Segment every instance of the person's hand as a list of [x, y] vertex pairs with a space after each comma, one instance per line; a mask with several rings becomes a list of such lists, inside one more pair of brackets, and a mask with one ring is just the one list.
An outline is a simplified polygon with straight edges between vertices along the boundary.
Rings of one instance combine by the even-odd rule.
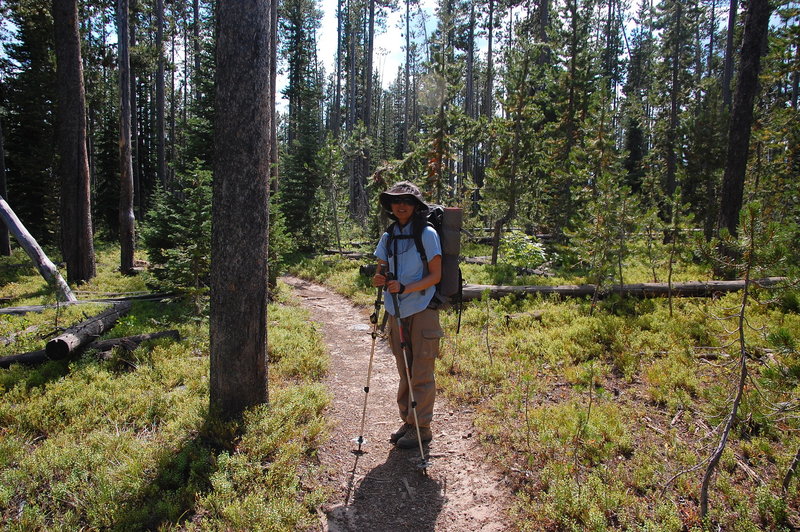
[[379, 273], [377, 273], [373, 276], [372, 281], [372, 285], [375, 287], [380, 287], [385, 285], [386, 283], [386, 277]]
[[394, 294], [399, 294], [405, 292], [405, 286], [397, 280], [391, 280], [386, 284], [386, 288], [389, 293]]

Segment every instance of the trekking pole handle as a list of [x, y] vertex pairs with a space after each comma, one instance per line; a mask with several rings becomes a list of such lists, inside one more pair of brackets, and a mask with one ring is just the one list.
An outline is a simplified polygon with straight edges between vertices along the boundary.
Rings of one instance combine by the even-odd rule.
[[[381, 305], [382, 305], [382, 299], [384, 287], [380, 285], [377, 289], [376, 299], [374, 303], [374, 311], [370, 317], [370, 322], [373, 324], [377, 324]], [[380, 275], [382, 271], [383, 264], [377, 264], [376, 275]]]

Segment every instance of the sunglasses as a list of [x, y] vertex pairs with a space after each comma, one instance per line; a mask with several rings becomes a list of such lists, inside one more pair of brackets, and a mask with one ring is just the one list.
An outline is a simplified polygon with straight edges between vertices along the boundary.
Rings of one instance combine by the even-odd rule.
[[395, 197], [391, 199], [390, 203], [393, 204], [402, 204], [414, 206], [417, 202], [415, 198], [411, 197]]

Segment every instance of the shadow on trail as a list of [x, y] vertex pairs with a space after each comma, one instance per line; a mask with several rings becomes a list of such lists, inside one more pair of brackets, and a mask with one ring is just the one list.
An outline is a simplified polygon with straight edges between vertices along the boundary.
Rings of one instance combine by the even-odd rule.
[[420, 462], [419, 451], [415, 449], [407, 450], [392, 448], [387, 455], [386, 462], [368, 471], [359, 483], [356, 478], [360, 456], [355, 453], [353, 467], [350, 471], [346, 494], [346, 500], [330, 510], [328, 517], [328, 529], [332, 532], [358, 530], [426, 531], [435, 529], [435, 524], [445, 502], [443, 492], [444, 486], [417, 467]]

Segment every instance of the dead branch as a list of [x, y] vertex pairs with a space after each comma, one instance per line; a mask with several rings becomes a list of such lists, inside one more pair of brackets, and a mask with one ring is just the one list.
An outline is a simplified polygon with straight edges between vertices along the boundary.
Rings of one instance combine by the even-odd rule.
[[782, 490], [785, 495], [788, 491], [788, 489], [792, 479], [796, 473], [800, 464], [800, 447], [795, 455], [793, 460], [784, 477], [782, 484]]
[[764, 481], [758, 475], [741, 457], [735, 456], [736, 463], [739, 467], [743, 471], [754, 481], [760, 485], [764, 485]]

